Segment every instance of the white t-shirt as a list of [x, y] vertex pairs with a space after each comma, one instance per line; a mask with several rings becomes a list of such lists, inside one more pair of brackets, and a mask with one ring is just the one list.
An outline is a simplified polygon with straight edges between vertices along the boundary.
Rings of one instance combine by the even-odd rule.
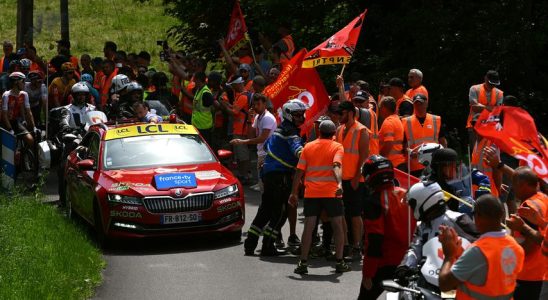
[[[274, 131], [277, 127], [277, 123], [276, 119], [273, 114], [266, 110], [263, 114], [255, 116], [252, 126], [256, 131], [256, 136], [260, 136], [265, 129], [270, 130], [269, 137], [273, 134]], [[257, 144], [257, 152], [258, 156], [266, 156], [266, 153], [263, 148], [264, 144], [264, 143]]]

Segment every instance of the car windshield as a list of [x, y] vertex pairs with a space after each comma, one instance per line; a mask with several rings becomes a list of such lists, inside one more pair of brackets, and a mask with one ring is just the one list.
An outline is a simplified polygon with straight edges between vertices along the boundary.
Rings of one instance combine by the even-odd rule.
[[106, 141], [104, 150], [103, 167], [108, 170], [158, 166], [181, 165], [214, 162], [216, 159], [199, 135], [151, 135], [147, 136], [131, 137]]

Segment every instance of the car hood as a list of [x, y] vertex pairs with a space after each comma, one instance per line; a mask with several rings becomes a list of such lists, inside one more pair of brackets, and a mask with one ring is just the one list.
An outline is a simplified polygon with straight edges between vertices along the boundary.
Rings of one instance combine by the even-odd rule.
[[[105, 188], [107, 192], [128, 195], [152, 196], [155, 195], [169, 195], [178, 189], [177, 193], [182, 193], [183, 196], [190, 193], [207, 192], [218, 190], [226, 186], [237, 182], [236, 178], [224, 167], [219, 163], [212, 163], [208, 164], [162, 167], [142, 169], [112, 170], [102, 171], [100, 185]], [[190, 188], [157, 189], [154, 175], [165, 174], [169, 173], [193, 173], [196, 178], [196, 187]]]

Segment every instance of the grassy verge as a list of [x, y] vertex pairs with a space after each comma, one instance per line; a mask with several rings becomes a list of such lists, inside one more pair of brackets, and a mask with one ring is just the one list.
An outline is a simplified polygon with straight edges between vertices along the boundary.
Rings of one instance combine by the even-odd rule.
[[54, 207], [43, 204], [31, 197], [20, 196], [12, 197], [0, 195], [0, 299], [89, 299], [93, 294], [93, 290], [101, 281], [101, 271], [105, 265], [100, 252], [89, 240], [85, 232], [80, 229], [59, 213]]

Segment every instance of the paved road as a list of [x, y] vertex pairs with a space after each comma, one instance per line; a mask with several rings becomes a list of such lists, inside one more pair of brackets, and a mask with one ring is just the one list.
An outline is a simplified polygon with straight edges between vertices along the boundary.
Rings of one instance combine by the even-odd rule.
[[[236, 243], [213, 237], [195, 237], [187, 238], [152, 240], [125, 243], [105, 252], [104, 257], [108, 264], [104, 272], [104, 283], [96, 290], [96, 299], [356, 299], [361, 279], [361, 263], [353, 263], [353, 271], [341, 275], [334, 273], [333, 263], [320, 259], [310, 260], [309, 275], [304, 277], [292, 273], [298, 258], [289, 256], [271, 258], [247, 257], [243, 255], [243, 243]], [[260, 198], [258, 192], [246, 191], [246, 216], [245, 233], [257, 210]], [[51, 175], [45, 191], [49, 199], [55, 199], [55, 176]], [[302, 217], [299, 218], [297, 232], [302, 232]], [[284, 236], [288, 237], [288, 225], [284, 229]]]

